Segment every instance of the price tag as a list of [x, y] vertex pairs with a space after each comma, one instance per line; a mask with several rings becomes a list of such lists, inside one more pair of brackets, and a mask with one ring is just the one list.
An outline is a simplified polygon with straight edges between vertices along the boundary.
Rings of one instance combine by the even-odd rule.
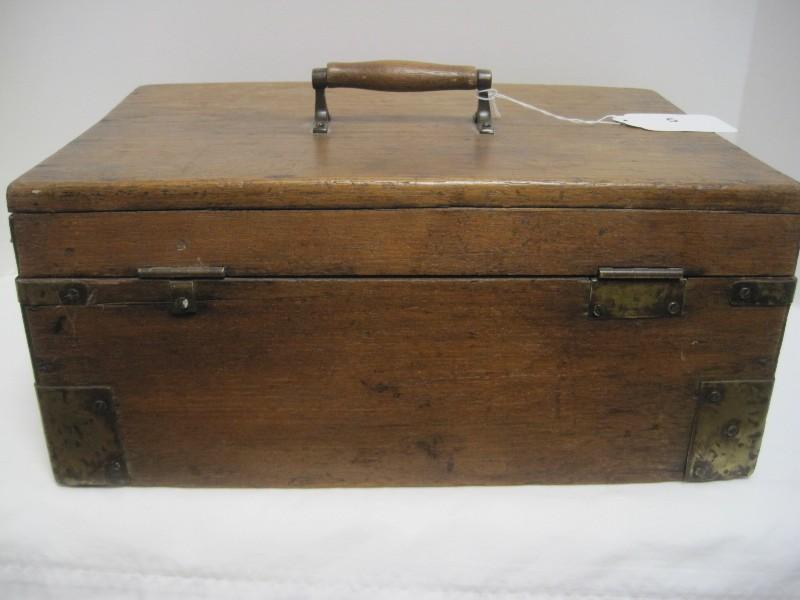
[[714, 116], [697, 114], [669, 114], [647, 113], [628, 113], [620, 116], [616, 115], [611, 118], [615, 121], [625, 125], [653, 131], [670, 132], [699, 132], [732, 133], [737, 132], [737, 129]]

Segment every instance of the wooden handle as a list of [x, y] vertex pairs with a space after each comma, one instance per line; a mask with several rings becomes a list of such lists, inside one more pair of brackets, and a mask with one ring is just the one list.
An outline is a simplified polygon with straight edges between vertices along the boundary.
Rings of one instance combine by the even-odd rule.
[[472, 66], [446, 65], [407, 61], [386, 60], [348, 63], [340, 62], [327, 63], [327, 87], [354, 88], [381, 91], [404, 92], [416, 92], [446, 90], [465, 90], [478, 89], [478, 70]]
[[[316, 68], [312, 70], [312, 85], [315, 91], [315, 104], [313, 134], [326, 134], [331, 119], [325, 96], [325, 88], [356, 88], [380, 91], [407, 92], [417, 92], [447, 90], [485, 90], [491, 88], [492, 76], [491, 71], [470, 66], [460, 66], [404, 61], [373, 61], [353, 63], [328, 63], [327, 68]], [[489, 99], [480, 96], [477, 101], [478, 107], [473, 119], [480, 133], [485, 134], [493, 134], [494, 130], [491, 123], [491, 111]]]

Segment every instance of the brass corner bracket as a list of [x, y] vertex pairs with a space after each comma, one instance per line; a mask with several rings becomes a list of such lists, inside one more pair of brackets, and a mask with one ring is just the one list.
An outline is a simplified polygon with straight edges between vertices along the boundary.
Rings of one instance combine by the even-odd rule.
[[123, 449], [118, 432], [116, 407], [113, 401], [111, 389], [107, 387], [57, 387], [37, 386], [37, 393], [54, 475], [59, 484], [73, 486], [106, 486], [123, 485], [128, 482], [128, 473]]
[[693, 482], [723, 480], [747, 477], [755, 470], [773, 385], [773, 380], [739, 380], [735, 381], [706, 381], [700, 383], [698, 404], [691, 441], [689, 447], [684, 479]]

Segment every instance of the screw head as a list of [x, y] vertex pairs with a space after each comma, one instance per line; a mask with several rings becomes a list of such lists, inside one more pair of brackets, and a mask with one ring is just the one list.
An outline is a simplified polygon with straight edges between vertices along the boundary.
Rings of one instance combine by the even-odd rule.
[[738, 290], [738, 297], [743, 300], [749, 299], [752, 295], [752, 288], [746, 285], [743, 285]]
[[80, 290], [76, 287], [72, 286], [68, 286], [59, 291], [59, 296], [62, 303], [68, 305], [73, 305], [78, 304], [81, 300], [82, 295]]
[[709, 403], [718, 404], [721, 400], [722, 396], [719, 390], [712, 390], [707, 394], [706, 399]]
[[731, 439], [737, 436], [740, 430], [739, 421], [734, 419], [725, 424], [722, 430], [722, 433], [725, 438]]
[[123, 479], [124, 475], [124, 468], [120, 460], [114, 459], [107, 463], [105, 468], [106, 476], [113, 482], [118, 482]]
[[681, 310], [681, 304], [676, 301], [671, 301], [667, 306], [667, 312], [671, 315], [678, 315]]
[[180, 296], [174, 300], [174, 307], [176, 311], [180, 311], [182, 312], [188, 310], [190, 306], [190, 300], [184, 296]]
[[713, 475], [713, 471], [708, 463], [700, 461], [695, 464], [692, 470], [692, 476], [695, 480], [702, 481], [710, 480]]
[[597, 304], [595, 304], [592, 308], [592, 314], [596, 317], [601, 317], [603, 314], [603, 309], [601, 305]]
[[108, 404], [106, 400], [100, 399], [95, 399], [92, 404], [92, 410], [96, 413], [100, 414], [105, 413], [108, 409]]

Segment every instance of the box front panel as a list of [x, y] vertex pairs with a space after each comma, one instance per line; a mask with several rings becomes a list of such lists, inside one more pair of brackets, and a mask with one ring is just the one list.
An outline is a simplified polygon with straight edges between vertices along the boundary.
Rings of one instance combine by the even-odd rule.
[[232, 279], [194, 282], [193, 314], [176, 314], [169, 281], [91, 279], [79, 281], [21, 280], [19, 285], [38, 384], [42, 388], [83, 388], [109, 390], [126, 482], [136, 485], [285, 486], [330, 486], [614, 482], [682, 480], [702, 381], [770, 379], [773, 375], [787, 310], [785, 306], [732, 305], [731, 294], [738, 279], [689, 278], [681, 315], [635, 319], [594, 318], [590, 311], [591, 280], [583, 278], [383, 279], [334, 278], [330, 279]]
[[595, 276], [599, 267], [681, 267], [690, 276], [793, 275], [800, 237], [800, 215], [646, 210], [501, 209], [452, 208], [446, 209], [107, 212], [101, 213], [15, 214], [13, 221], [21, 277], [136, 277], [139, 267], [181, 267], [187, 265], [224, 265], [229, 276], [477, 276]]

